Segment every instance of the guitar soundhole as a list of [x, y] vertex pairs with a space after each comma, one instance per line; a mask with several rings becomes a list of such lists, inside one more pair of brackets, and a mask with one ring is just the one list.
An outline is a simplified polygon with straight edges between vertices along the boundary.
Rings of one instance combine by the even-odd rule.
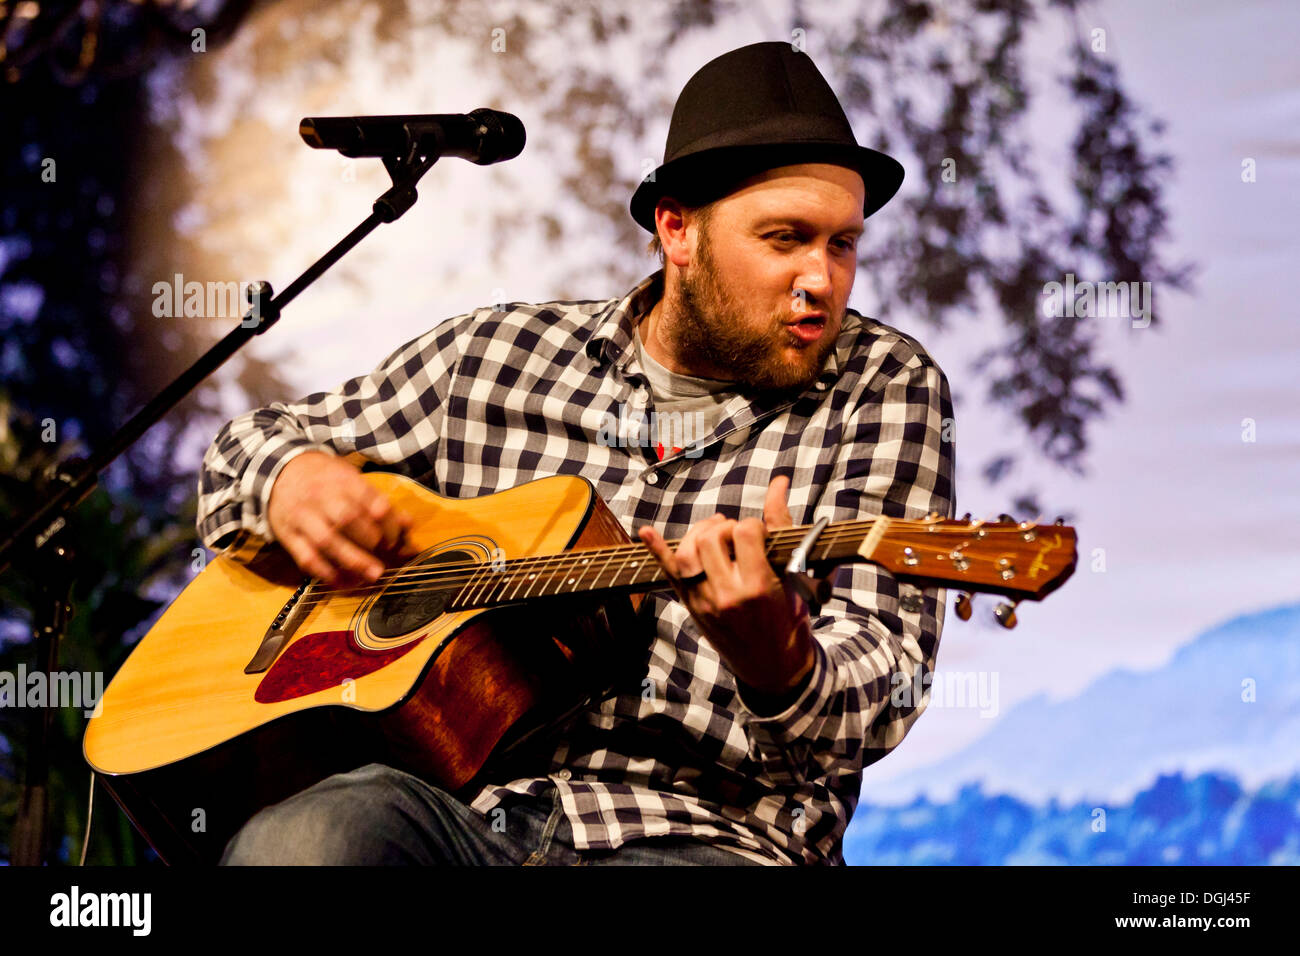
[[407, 566], [403, 572], [413, 572], [410, 580], [404, 581], [400, 579], [376, 600], [367, 617], [367, 626], [370, 633], [376, 638], [392, 638], [402, 636], [428, 624], [444, 613], [446, 606], [459, 591], [462, 584], [453, 583], [447, 586], [421, 585], [418, 569], [434, 569], [439, 565], [451, 563], [473, 563], [474, 557], [466, 551], [454, 550], [439, 553], [420, 563]]

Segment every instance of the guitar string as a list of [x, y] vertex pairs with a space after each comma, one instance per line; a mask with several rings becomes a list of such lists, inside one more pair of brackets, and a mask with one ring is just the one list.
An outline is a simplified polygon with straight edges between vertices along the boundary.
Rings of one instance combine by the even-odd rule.
[[[614, 581], [626, 571], [629, 558], [642, 555], [654, 560], [649, 550], [626, 544], [610, 548], [592, 549], [512, 560], [507, 567], [493, 571], [482, 580], [482, 593], [502, 590], [514, 582], [516, 595], [526, 582], [528, 597], [552, 596], [566, 592], [556, 590], [547, 595], [546, 589], [555, 585], [558, 571], [561, 585], [564, 577], [575, 576], [583, 591], [609, 589], [636, 584], [669, 583], [656, 563], [656, 577], [639, 582], [634, 580], [640, 570], [633, 571], [632, 579], [621, 585]], [[457, 586], [461, 592], [491, 567], [490, 563], [466, 563], [429, 568], [401, 569], [372, 583], [344, 588], [322, 586], [318, 581], [310, 584], [297, 605], [301, 607], [310, 607], [340, 595], [361, 595], [381, 591], [389, 595], [416, 593], [438, 586]], [[847, 538], [856, 539], [860, 536], [851, 526], [872, 522], [846, 522], [834, 530], [828, 528], [818, 539], [817, 545], [827, 544], [827, 550]], [[768, 553], [785, 544], [802, 538], [803, 530], [778, 529], [769, 535]], [[932, 536], [923, 541], [906, 536], [892, 538], [897, 547], [913, 547], [925, 551], [934, 548], [937, 557], [942, 557], [947, 548], [935, 548]], [[611, 583], [599, 588], [592, 587], [621, 554], [625, 558], [611, 576]], [[541, 590], [535, 595], [531, 594], [541, 577]], [[502, 601], [503, 595], [498, 594], [487, 605]], [[586, 580], [594, 568], [596, 576]], [[567, 593], [574, 593], [580, 588], [576, 587]], [[671, 547], [679, 541], [668, 541]], [[602, 565], [599, 557], [607, 557]]]
[[[613, 567], [611, 581], [625, 573], [631, 558], [639, 558], [632, 576], [640, 573], [640, 566], [648, 562], [654, 564], [656, 577], [638, 583], [669, 583], [657, 576], [663, 573], [649, 549], [634, 543], [609, 548], [591, 549], [511, 560], [504, 569], [492, 572], [483, 582], [489, 587], [497, 587], [503, 581], [516, 583], [515, 591], [527, 584], [526, 594], [536, 586], [540, 577], [542, 592], [534, 596], [544, 596], [545, 589], [555, 583], [557, 571], [563, 571], [560, 580], [576, 571], [578, 578], [585, 578], [592, 569], [589, 565], [573, 566], [580, 560], [590, 561], [597, 568], [593, 583]], [[444, 565], [434, 569], [410, 569], [389, 575], [386, 583], [383, 576], [375, 582], [350, 588], [324, 587], [313, 581], [299, 602], [299, 606], [311, 606], [339, 595], [356, 595], [379, 591], [389, 594], [419, 593], [437, 586], [457, 586], [461, 592], [487, 569], [491, 568], [491, 563], [463, 563], [458, 565]], [[764, 553], [769, 553], [782, 543], [772, 539]], [[680, 540], [665, 540], [668, 546], [676, 548]], [[835, 536], [822, 535], [818, 542]], [[609, 584], [605, 588], [616, 588], [619, 584]], [[308, 593], [317, 599], [308, 602]], [[622, 556], [622, 563], [614, 564]]]
[[[491, 565], [475, 565], [466, 577], [431, 575], [416, 579], [416, 583], [404, 580], [398, 584], [376, 585], [362, 585], [351, 588], [317, 588], [315, 595], [325, 598], [341, 594], [363, 594], [376, 591], [392, 594], [418, 593], [436, 586], [478, 587], [485, 597], [489, 591], [502, 592], [514, 583], [516, 595], [520, 587], [527, 583], [526, 596], [547, 596], [547, 590], [557, 585], [574, 584], [567, 592], [556, 587], [549, 595], [641, 585], [670, 583], [657, 563], [654, 577], [640, 581], [634, 580], [641, 571], [635, 569], [624, 583], [615, 580], [625, 574], [628, 566], [626, 558], [612, 573], [608, 584], [596, 588], [596, 584], [614, 564], [612, 559], [602, 564], [594, 561], [592, 566], [553, 566], [545, 570], [532, 572], [501, 570], [484, 576], [477, 586], [474, 581]], [[949, 548], [933, 548], [933, 543], [898, 538], [897, 547], [914, 547], [923, 558], [928, 552], [932, 560], [948, 558]], [[501, 602], [503, 595], [499, 592], [489, 603]], [[830, 537], [820, 539], [833, 544], [837, 543]], [[979, 555], [968, 555], [971, 560], [978, 561]], [[978, 578], [980, 572], [976, 569], [971, 578]], [[539, 588], [536, 595], [529, 593], [535, 588]], [[824, 560], [830, 555], [823, 555], [819, 560]], [[951, 575], [945, 567], [945, 576]], [[848, 536], [854, 541], [858, 536]]]
[[[604, 557], [611, 561], [621, 555], [629, 558], [644, 554], [653, 558], [653, 554], [635, 541], [626, 544], [603, 548], [586, 549], [512, 559], [493, 571], [494, 575], [511, 575], [531, 572], [541, 573], [563, 569], [585, 575], [590, 569], [587, 565]], [[465, 583], [491, 566], [491, 562], [463, 562], [439, 565], [397, 569], [366, 585], [337, 589], [351, 591], [382, 588], [397, 581], [426, 583], [446, 578], [447, 583], [457, 580], [447, 576], [464, 570], [471, 572]], [[828, 527], [818, 539], [818, 545], [826, 541], [840, 543], [846, 536], [857, 538], [862, 531], [869, 530], [875, 519], [856, 522], [844, 522]], [[802, 540], [806, 528], [776, 529], [768, 535], [769, 544], [767, 550]], [[934, 546], [934, 533], [926, 530], [926, 541], [915, 541], [910, 538], [904, 539], [891, 531], [891, 538], [901, 546], [916, 545], [925, 548]], [[674, 548], [680, 544], [680, 540], [670, 540], [665, 543]], [[901, 524], [902, 520], [894, 519], [893, 524]]]
[[[584, 580], [602, 555], [608, 560], [597, 568], [593, 582], [599, 579], [621, 554], [625, 557], [615, 574], [622, 574], [631, 557], [644, 554], [653, 557], [648, 550], [638, 550], [635, 545], [622, 545], [611, 548], [592, 549], [512, 560], [508, 566], [494, 571], [483, 579], [484, 590], [499, 586], [501, 581], [521, 583], [517, 579], [524, 574], [532, 574], [526, 580], [535, 583], [535, 577], [547, 575], [543, 588], [555, 582], [555, 572], [562, 570], [565, 575], [576, 573], [577, 577]], [[465, 563], [437, 567], [400, 570], [369, 584], [343, 588], [314, 586], [313, 595], [325, 598], [344, 593], [355, 594], [384, 590], [391, 594], [413, 593], [432, 585], [468, 585], [490, 567], [490, 563]], [[857, 534], [846, 529], [824, 532], [817, 543], [837, 544], [846, 537], [856, 538]], [[911, 546], [926, 550], [934, 546], [934, 539], [919, 540], [899, 537], [894, 539], [898, 547]], [[404, 589], [390, 586], [399, 581], [403, 583], [418, 583], [418, 587]], [[766, 552], [787, 542], [771, 540]], [[788, 542], [802, 535], [784, 535]], [[656, 583], [662, 579], [656, 578], [641, 583]], [[941, 555], [947, 548], [937, 548], [936, 552]], [[461, 571], [469, 571], [467, 576], [459, 577]], [[769, 536], [774, 540], [780, 531]], [[668, 545], [680, 543], [669, 540]]]
[[[579, 558], [590, 560], [602, 557], [616, 557], [620, 554], [641, 554], [637, 549], [638, 541], [625, 544], [602, 548], [585, 549], [512, 559], [505, 562], [507, 566], [495, 572], [514, 571], [554, 570], [557, 565], [567, 565]], [[434, 567], [398, 568], [369, 583], [370, 587], [382, 587], [401, 579], [426, 581], [435, 579], [445, 573], [467, 570], [477, 573], [490, 566], [490, 562], [463, 562], [445, 564]], [[818, 539], [819, 543], [829, 537], [840, 537], [846, 532], [869, 531], [876, 519], [865, 519], [857, 521], [838, 522], [828, 527]], [[811, 525], [792, 528], [776, 529], [768, 534], [768, 539], [774, 544], [779, 543], [774, 539], [781, 538], [780, 544], [801, 540]], [[907, 519], [891, 519], [891, 525], [898, 525], [901, 531], [911, 530], [911, 526], [919, 524], [927, 528], [926, 534], [933, 534], [922, 522], [914, 522]], [[680, 545], [680, 540], [669, 540], [665, 543], [673, 547]], [[938, 533], [951, 533], [958, 529], [943, 529]], [[363, 591], [363, 587], [339, 589]]]
[[[510, 581], [503, 586], [489, 580], [482, 589], [480, 596], [457, 604], [465, 589], [464, 585], [459, 586], [448, 613], [506, 605], [527, 600], [634, 587], [649, 591], [671, 584], [661, 573], [661, 568], [654, 577], [638, 581], [619, 581], [613, 578], [606, 584], [596, 585], [599, 578], [577, 581], [567, 590], [554, 587], [555, 578], [528, 581], [529, 586], [519, 593], [522, 582], [517, 582], [513, 593], [506, 594]], [[998, 593], [1020, 592], [1027, 595], [1035, 593], [1036, 589], [1019, 587], [989, 575], [997, 569], [966, 569], [958, 573], [945, 567], [941, 571], [931, 568], [919, 573], [919, 577], [939, 580], [938, 586], [977, 592], [988, 589], [991, 584]], [[371, 592], [382, 592], [384, 597], [424, 593], [438, 589], [432, 585], [382, 588], [328, 588], [315, 593], [310, 585], [293, 608], [310, 609], [338, 598], [364, 601]], [[1053, 571], [1038, 583], [1045, 585], [1056, 579], [1057, 572]], [[909, 576], [906, 571], [896, 571], [902, 579]]]
[[[586, 565], [607, 558], [596, 576], [601, 575], [620, 556], [625, 558], [623, 565], [618, 566], [621, 574], [629, 558], [643, 556], [653, 562], [654, 554], [636, 541], [621, 545], [510, 559], [501, 569], [493, 571], [490, 580], [499, 580], [498, 575], [514, 578], [525, 573], [541, 574], [563, 570], [567, 573], [575, 571], [584, 576], [591, 570]], [[452, 564], [398, 569], [367, 584], [344, 588], [317, 588], [316, 593], [321, 594], [383, 590], [395, 582], [410, 583], [467, 584], [492, 566], [491, 562], [464, 562]], [[791, 529], [779, 529], [769, 534], [767, 551], [802, 538], [802, 534], [783, 534]], [[858, 536], [847, 529], [826, 530], [819, 538], [818, 542]], [[672, 539], [664, 543], [674, 548], [680, 545], [680, 540]], [[460, 578], [455, 576], [462, 571], [469, 571], [468, 577]]]

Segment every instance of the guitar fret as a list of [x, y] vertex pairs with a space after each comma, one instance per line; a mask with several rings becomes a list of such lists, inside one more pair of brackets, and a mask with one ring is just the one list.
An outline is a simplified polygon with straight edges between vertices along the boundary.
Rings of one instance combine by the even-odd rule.
[[[593, 586], [598, 585], [600, 575], [604, 573], [612, 562], [614, 558], [618, 553], [616, 549], [611, 549], [610, 554], [605, 563], [597, 574], [593, 582]], [[609, 586], [613, 586], [613, 581], [612, 577], [608, 585]]]
[[634, 551], [629, 551], [627, 555], [624, 559], [618, 570], [613, 577], [617, 578], [621, 578], [630, 561], [631, 561], [634, 554]]
[[483, 578], [481, 584], [477, 585], [478, 593], [472, 597], [475, 604], [483, 604], [483, 596], [492, 583], [490, 575], [491, 567], [491, 563], [485, 563], [478, 568], [475, 573], [475, 578], [479, 577]]
[[578, 562], [579, 567], [575, 569], [577, 573], [574, 574], [570, 580], [573, 585], [572, 592], [576, 592], [581, 589], [587, 588], [583, 580], [586, 573], [582, 566], [590, 564], [590, 558], [586, 557], [582, 557]]
[[505, 571], [494, 568], [492, 573], [497, 576], [488, 586], [489, 590], [495, 589], [495, 593], [488, 599], [490, 604], [498, 604], [502, 602], [504, 588], [508, 581]]
[[524, 598], [527, 599], [530, 595], [538, 577], [538, 572], [534, 571], [528, 575], [529, 585], [524, 594]]
[[542, 592], [539, 593], [544, 593], [547, 586], [552, 588], [551, 594], [559, 594], [559, 587], [563, 582], [563, 574], [557, 575], [557, 568], [553, 566], [547, 570], [547, 585], [543, 585]]
[[472, 606], [472, 592], [476, 576], [479, 572], [479, 568], [476, 567], [468, 573], [465, 583], [460, 592], [458, 599], [463, 606]]
[[560, 594], [563, 586], [567, 583], [566, 564], [563, 559], [550, 568], [549, 572], [551, 591], [552, 594]]
[[514, 592], [511, 595], [511, 600], [514, 600], [518, 595], [519, 588], [523, 584], [526, 577], [521, 568], [517, 574], [517, 581]]
[[477, 568], [470, 573], [465, 584], [461, 589], [457, 596], [452, 602], [453, 606], [468, 607], [472, 605], [471, 591], [474, 585], [475, 578], [481, 569]]

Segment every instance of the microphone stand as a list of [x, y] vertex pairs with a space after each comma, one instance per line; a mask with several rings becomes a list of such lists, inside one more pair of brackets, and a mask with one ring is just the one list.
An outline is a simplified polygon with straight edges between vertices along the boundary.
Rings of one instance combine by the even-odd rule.
[[[277, 296], [266, 281], [254, 282], [249, 289], [250, 309], [235, 328], [212, 347], [110, 437], [103, 447], [84, 460], [73, 459], [54, 469], [54, 483], [63, 486], [0, 540], [0, 574], [7, 570], [20, 555], [40, 570], [40, 595], [35, 605], [34, 632], [36, 670], [46, 673], [47, 687], [58, 662], [58, 646], [72, 611], [69, 601], [72, 585], [72, 548], [61, 540], [69, 512], [96, 488], [97, 476], [180, 401], [256, 335], [260, 335], [277, 322], [284, 307], [382, 223], [392, 223], [417, 201], [416, 183], [441, 156], [422, 147], [418, 133], [408, 125], [405, 155], [382, 157], [393, 186], [374, 202], [372, 213]], [[48, 745], [52, 708], [37, 708], [28, 721], [27, 764], [18, 812], [11, 838], [11, 865], [43, 865], [46, 850], [49, 808], [48, 791]]]

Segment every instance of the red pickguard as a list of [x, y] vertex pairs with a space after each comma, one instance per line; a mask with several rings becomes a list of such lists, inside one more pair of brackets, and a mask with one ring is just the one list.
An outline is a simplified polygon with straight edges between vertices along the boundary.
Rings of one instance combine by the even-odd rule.
[[330, 631], [310, 634], [291, 644], [276, 660], [258, 685], [254, 698], [261, 703], [274, 703], [309, 695], [325, 689], [341, 687], [345, 679], [357, 679], [390, 664], [421, 643], [426, 635], [390, 650], [374, 650], [359, 648], [352, 639], [352, 631]]

